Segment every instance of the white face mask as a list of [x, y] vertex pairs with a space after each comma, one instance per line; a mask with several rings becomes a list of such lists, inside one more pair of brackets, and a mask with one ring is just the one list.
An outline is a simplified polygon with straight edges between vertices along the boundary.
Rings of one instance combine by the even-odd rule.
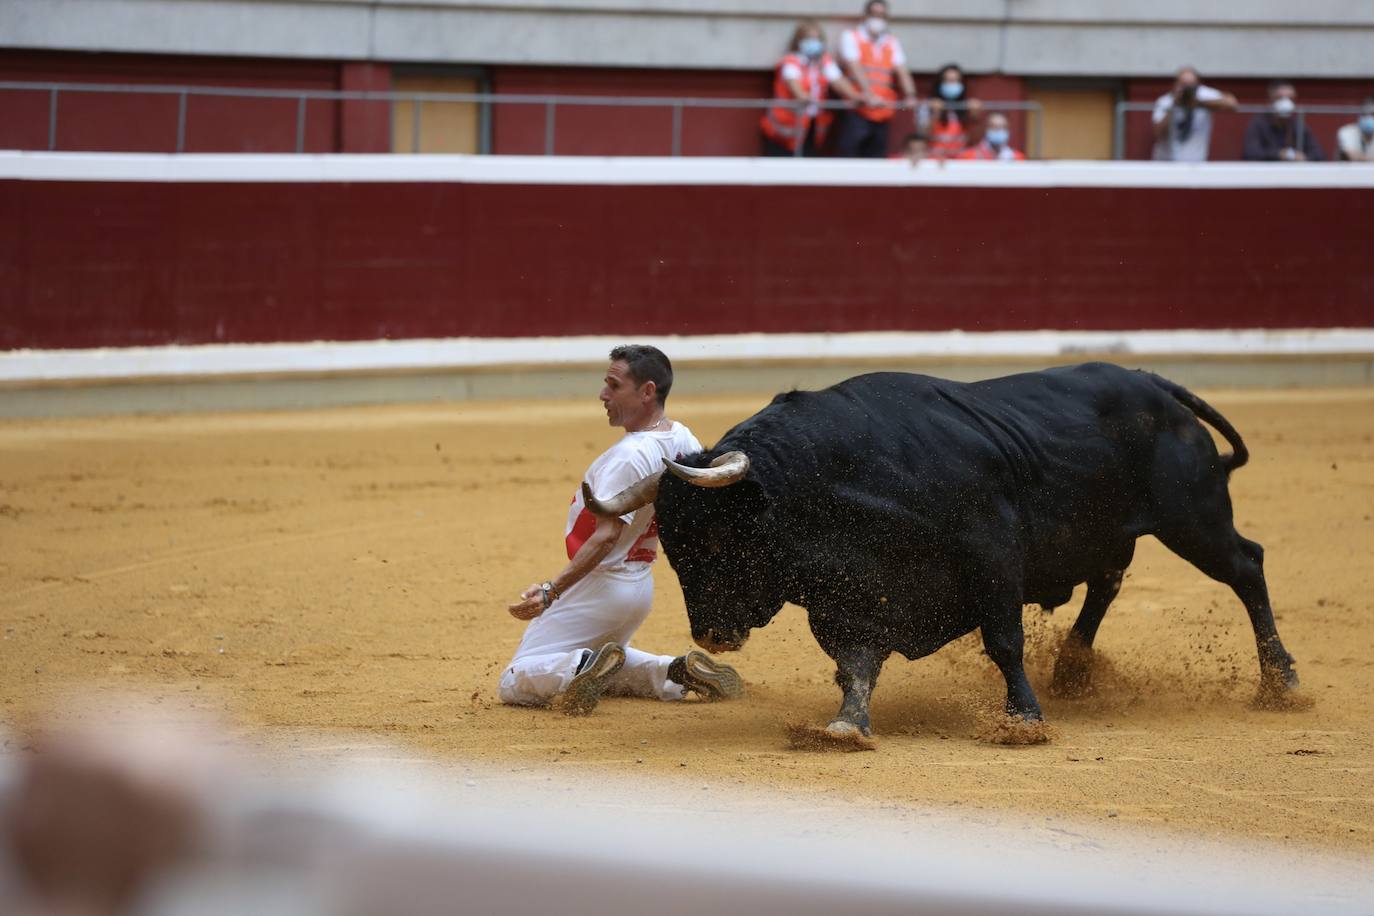
[[865, 19], [865, 27], [870, 34], [876, 36], [883, 34], [886, 30], [887, 26], [886, 18], [873, 16]]
[[1283, 96], [1274, 100], [1272, 104], [1272, 109], [1274, 113], [1282, 117], [1290, 116], [1294, 112], [1296, 105], [1293, 99], [1289, 97]]

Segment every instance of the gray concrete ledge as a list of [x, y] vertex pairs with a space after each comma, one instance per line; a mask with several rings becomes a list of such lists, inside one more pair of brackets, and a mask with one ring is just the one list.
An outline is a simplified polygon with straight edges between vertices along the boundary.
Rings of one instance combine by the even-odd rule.
[[[441, 371], [165, 379], [73, 384], [20, 384], [0, 387], [0, 418], [19, 418], [321, 408], [370, 404], [596, 397], [603, 364], [522, 365]], [[1019, 359], [776, 361], [750, 363], [678, 362], [675, 392], [697, 394], [763, 394], [795, 388], [816, 389], [856, 374], [875, 371], [909, 371], [968, 381], [1099, 358], [1157, 372], [1187, 386], [1198, 388], [1360, 387], [1374, 385], [1374, 354], [1243, 357], [1165, 357], [1079, 354], [1059, 359]]]

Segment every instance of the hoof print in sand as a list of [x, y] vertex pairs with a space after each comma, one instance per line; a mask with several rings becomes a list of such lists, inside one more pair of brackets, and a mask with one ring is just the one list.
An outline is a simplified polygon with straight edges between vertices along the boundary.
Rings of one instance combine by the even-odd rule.
[[976, 738], [986, 743], [1008, 746], [1036, 745], [1048, 743], [1058, 737], [1058, 732], [1042, 720], [1028, 720], [1003, 714], [997, 714], [980, 718]]
[[847, 752], [876, 750], [877, 744], [875, 739], [862, 733], [857, 727], [847, 723], [833, 723], [824, 727], [808, 723], [787, 723], [786, 728], [790, 748], [797, 750], [830, 751], [840, 751]]

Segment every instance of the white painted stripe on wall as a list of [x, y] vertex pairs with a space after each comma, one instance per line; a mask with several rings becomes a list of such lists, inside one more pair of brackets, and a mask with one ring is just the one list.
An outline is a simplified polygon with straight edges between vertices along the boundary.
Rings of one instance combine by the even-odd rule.
[[[631, 342], [655, 344], [678, 362], [1000, 357], [1055, 358], [1074, 355], [1153, 356], [1195, 355], [1232, 356], [1374, 354], [1374, 328], [1250, 330], [963, 332], [816, 334], [750, 334], [707, 336], [635, 336]], [[476, 368], [485, 366], [594, 364], [603, 361], [612, 347], [632, 340], [620, 337], [588, 336], [549, 338], [469, 338], [111, 348], [71, 350], [23, 350], [0, 352], [0, 382], [22, 382], [191, 376]]]
[[446, 182], [498, 184], [713, 186], [736, 185], [1202, 188], [1374, 188], [1374, 169], [1339, 163], [1185, 163], [1060, 161], [1015, 163], [977, 162], [924, 163], [914, 169], [904, 160], [769, 159], [736, 157], [587, 157], [412, 155], [101, 154], [2, 151], [0, 155], [0, 180], [139, 182]]

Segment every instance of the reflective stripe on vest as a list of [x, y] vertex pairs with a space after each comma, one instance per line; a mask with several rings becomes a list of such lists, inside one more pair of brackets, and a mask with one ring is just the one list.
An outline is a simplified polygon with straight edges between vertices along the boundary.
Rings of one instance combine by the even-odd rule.
[[933, 151], [948, 156], [958, 155], [965, 148], [966, 134], [961, 118], [957, 112], [949, 112], [949, 121], [944, 123], [942, 115], [936, 117], [930, 129], [930, 146]]

